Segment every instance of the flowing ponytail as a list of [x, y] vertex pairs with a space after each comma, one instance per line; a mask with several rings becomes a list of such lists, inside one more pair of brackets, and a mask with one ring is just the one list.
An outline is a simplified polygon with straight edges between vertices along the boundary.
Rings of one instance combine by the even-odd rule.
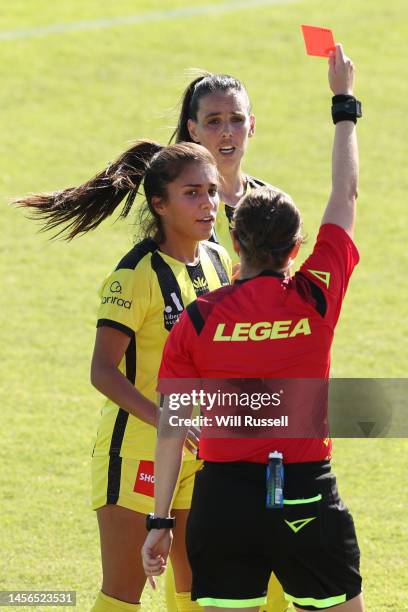
[[140, 220], [146, 236], [153, 236], [159, 244], [166, 238], [161, 217], [156, 211], [152, 203], [154, 195], [163, 200], [167, 200], [167, 185], [176, 179], [190, 163], [209, 165], [216, 167], [216, 163], [210, 152], [200, 145], [193, 143], [179, 143], [165, 147], [152, 141], [142, 140], [137, 142], [104, 170], [89, 181], [78, 187], [48, 194], [31, 195], [14, 201], [17, 206], [30, 209], [34, 218], [39, 218], [45, 221], [42, 231], [51, 230], [62, 225], [56, 236], [62, 235], [68, 240], [94, 229], [105, 219], [111, 215], [126, 196], [120, 216], [125, 217], [129, 214], [142, 182], [146, 201], [140, 212]]
[[162, 150], [163, 146], [152, 141], [140, 140], [133, 145], [104, 170], [88, 181], [78, 187], [69, 188], [51, 193], [34, 194], [12, 201], [19, 207], [30, 209], [33, 218], [39, 218], [45, 221], [42, 231], [52, 230], [61, 225], [63, 226], [54, 237], [62, 235], [68, 240], [94, 229], [105, 219], [111, 215], [126, 196], [125, 204], [119, 216], [126, 217], [131, 209], [140, 186], [150, 162], [155, 154]]

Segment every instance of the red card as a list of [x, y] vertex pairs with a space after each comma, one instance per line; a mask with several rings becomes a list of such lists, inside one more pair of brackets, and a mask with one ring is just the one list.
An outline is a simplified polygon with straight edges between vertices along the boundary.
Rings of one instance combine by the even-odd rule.
[[301, 25], [305, 42], [307, 54], [315, 56], [328, 57], [331, 50], [335, 51], [335, 44], [332, 31], [330, 29], [306, 25]]

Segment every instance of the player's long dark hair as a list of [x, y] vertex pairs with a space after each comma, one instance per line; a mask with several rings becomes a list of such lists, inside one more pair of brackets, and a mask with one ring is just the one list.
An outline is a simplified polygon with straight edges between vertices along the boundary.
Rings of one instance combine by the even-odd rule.
[[154, 235], [159, 244], [165, 239], [161, 219], [152, 205], [153, 195], [166, 200], [167, 195], [166, 186], [179, 176], [187, 164], [194, 162], [216, 165], [212, 155], [202, 146], [192, 143], [180, 143], [165, 147], [152, 141], [142, 140], [134, 144], [104, 170], [80, 186], [49, 193], [34, 194], [14, 200], [13, 204], [32, 210], [34, 218], [39, 218], [44, 221], [43, 230], [51, 230], [63, 226], [56, 234], [68, 240], [94, 229], [105, 219], [111, 215], [124, 199], [124, 203], [120, 216], [125, 217], [129, 214], [142, 182], [147, 205], [141, 214], [145, 235]]
[[207, 72], [192, 81], [188, 86], [184, 92], [181, 101], [180, 113], [176, 129], [171, 137], [170, 142], [175, 141], [176, 143], [183, 142], [193, 142], [187, 126], [188, 119], [196, 121], [199, 107], [199, 103], [202, 97], [217, 92], [237, 91], [244, 94], [248, 102], [248, 110], [250, 113], [250, 100], [246, 89], [242, 82], [229, 75], [215, 74]]
[[241, 201], [234, 212], [234, 228], [244, 256], [246, 261], [252, 265], [259, 267], [263, 266], [278, 271], [282, 270], [287, 258], [294, 246], [302, 244], [305, 240], [302, 234], [302, 223], [300, 213], [291, 199], [285, 194], [269, 187], [260, 187], [247, 194]]

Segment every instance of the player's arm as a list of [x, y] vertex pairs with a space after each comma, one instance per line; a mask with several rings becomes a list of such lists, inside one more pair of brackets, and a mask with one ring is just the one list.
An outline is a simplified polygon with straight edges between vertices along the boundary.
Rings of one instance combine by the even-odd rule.
[[147, 423], [156, 427], [158, 410], [156, 404], [144, 397], [121, 372], [118, 367], [129, 345], [130, 337], [124, 333], [112, 327], [102, 326], [97, 329], [96, 338], [91, 368], [91, 382], [99, 391], [132, 415]]
[[[331, 223], [342, 227], [352, 239], [354, 230], [358, 179], [358, 150], [355, 123], [351, 120], [343, 120], [336, 123], [332, 157], [332, 191], [321, 224]], [[329, 57], [329, 83], [334, 95], [353, 95], [354, 75], [354, 66], [350, 59], [345, 56], [341, 45], [336, 45], [336, 51]]]

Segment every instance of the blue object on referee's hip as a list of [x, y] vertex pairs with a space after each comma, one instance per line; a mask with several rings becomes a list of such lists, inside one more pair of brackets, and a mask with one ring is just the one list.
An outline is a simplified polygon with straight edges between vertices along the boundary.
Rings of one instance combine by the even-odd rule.
[[270, 509], [282, 508], [284, 504], [283, 495], [284, 477], [283, 454], [277, 451], [269, 453], [269, 461], [267, 467], [266, 498], [266, 507]]

